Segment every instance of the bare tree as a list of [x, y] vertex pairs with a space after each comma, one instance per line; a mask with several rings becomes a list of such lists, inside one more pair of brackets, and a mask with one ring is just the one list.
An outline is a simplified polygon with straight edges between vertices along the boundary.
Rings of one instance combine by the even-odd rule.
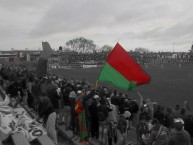
[[113, 49], [113, 47], [108, 45], [104, 45], [101, 49], [102, 51], [109, 52]]
[[149, 53], [151, 51], [149, 49], [145, 48], [135, 48], [135, 52], [144, 53]]
[[86, 53], [90, 53], [94, 51], [96, 48], [96, 44], [93, 44], [95, 43], [91, 40], [85, 39], [84, 37], [80, 37], [72, 40], [68, 40], [70, 41], [66, 42], [66, 46], [67, 46], [71, 49], [76, 52]]

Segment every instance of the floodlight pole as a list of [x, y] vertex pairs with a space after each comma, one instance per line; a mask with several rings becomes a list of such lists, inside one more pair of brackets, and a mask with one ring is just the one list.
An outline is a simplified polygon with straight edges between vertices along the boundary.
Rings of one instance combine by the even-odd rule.
[[173, 54], [174, 52], [174, 42], [173, 44]]

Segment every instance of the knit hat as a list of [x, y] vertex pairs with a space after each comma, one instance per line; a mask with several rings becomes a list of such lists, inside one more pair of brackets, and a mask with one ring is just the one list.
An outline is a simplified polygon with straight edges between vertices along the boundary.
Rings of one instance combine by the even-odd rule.
[[71, 91], [69, 95], [69, 98], [76, 98], [76, 93], [73, 91]]
[[94, 99], [96, 99], [100, 97], [98, 95], [94, 95]]
[[123, 115], [125, 118], [130, 118], [131, 114], [129, 111], [125, 111]]
[[80, 90], [78, 90], [77, 93], [78, 94], [82, 93], [82, 91]]
[[184, 127], [184, 123], [183, 119], [179, 118], [178, 119], [174, 119], [174, 127], [177, 131], [181, 131]]

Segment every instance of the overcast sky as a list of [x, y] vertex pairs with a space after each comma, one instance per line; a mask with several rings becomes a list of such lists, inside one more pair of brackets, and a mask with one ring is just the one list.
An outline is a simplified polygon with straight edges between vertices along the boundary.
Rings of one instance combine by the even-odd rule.
[[64, 46], [67, 41], [81, 36], [87, 39], [93, 40], [95, 44], [100, 47], [106, 44], [113, 46], [118, 42], [127, 50], [133, 50], [138, 47], [142, 47], [150, 49], [152, 51], [173, 51], [173, 43], [174, 45], [174, 51], [188, 51], [192, 45], [193, 39], [193, 0], [0, 0], [0, 50], [10, 50], [11, 48], [18, 49], [35, 49], [42, 48], [41, 43], [43, 41], [48, 41], [52, 48], [57, 48], [60, 46]]

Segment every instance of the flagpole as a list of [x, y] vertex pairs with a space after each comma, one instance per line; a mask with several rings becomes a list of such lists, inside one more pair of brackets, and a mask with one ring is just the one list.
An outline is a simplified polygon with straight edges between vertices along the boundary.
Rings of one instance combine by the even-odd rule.
[[99, 82], [97, 78], [95, 85], [96, 90], [98, 87], [98, 82]]
[[139, 107], [141, 108], [143, 101], [143, 97], [137, 89], [137, 94], [138, 94], [140, 98], [139, 103]]

